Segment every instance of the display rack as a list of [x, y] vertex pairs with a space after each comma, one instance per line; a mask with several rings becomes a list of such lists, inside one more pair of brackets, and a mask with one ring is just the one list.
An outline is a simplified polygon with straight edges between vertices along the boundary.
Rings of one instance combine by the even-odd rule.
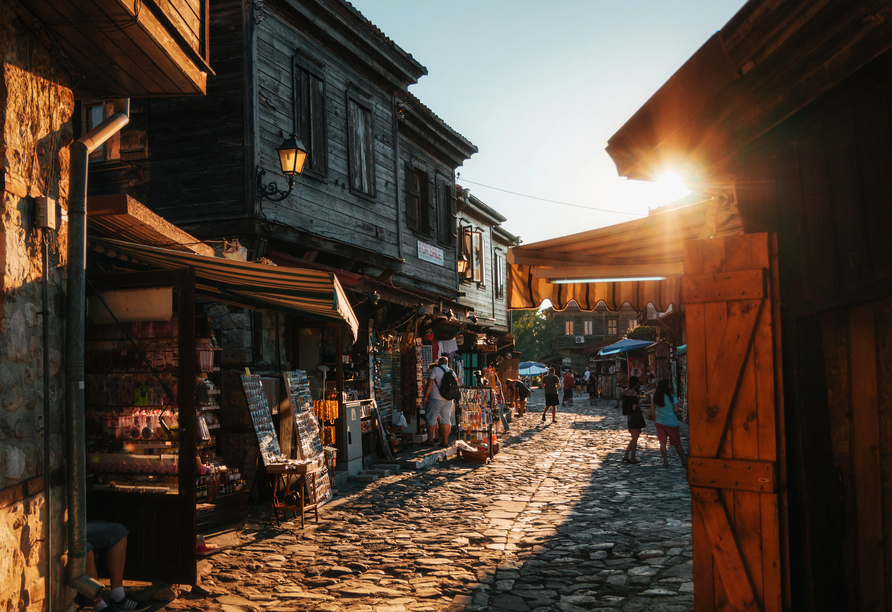
[[329, 474], [327, 458], [320, 435], [320, 428], [314, 408], [309, 382], [306, 372], [301, 370], [296, 370], [292, 372], [284, 372], [283, 376], [291, 405], [295, 428], [297, 434], [299, 458], [306, 460], [313, 459], [321, 459], [324, 467], [314, 478], [310, 486], [315, 486], [315, 500], [319, 505], [331, 499], [333, 494]]
[[487, 387], [461, 388], [459, 402], [458, 429], [459, 439], [474, 447], [479, 447], [486, 444], [492, 452], [497, 443], [497, 437], [500, 432], [500, 420], [492, 417], [497, 413], [497, 393]]

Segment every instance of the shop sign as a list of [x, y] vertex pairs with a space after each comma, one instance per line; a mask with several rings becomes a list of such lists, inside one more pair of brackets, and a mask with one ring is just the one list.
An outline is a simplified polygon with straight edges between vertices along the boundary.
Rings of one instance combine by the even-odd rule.
[[437, 247], [418, 240], [417, 242], [418, 254], [418, 258], [441, 266], [445, 266], [444, 251]]
[[497, 351], [497, 345], [493, 344], [486, 344], [481, 346], [481, 351], [485, 353], [493, 353]]

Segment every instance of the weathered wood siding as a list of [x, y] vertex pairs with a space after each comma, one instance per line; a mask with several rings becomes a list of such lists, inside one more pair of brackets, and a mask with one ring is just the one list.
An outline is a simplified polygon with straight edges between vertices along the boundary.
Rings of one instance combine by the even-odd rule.
[[246, 141], [243, 72], [243, 4], [235, 0], [219, 0], [212, 5], [210, 37], [213, 48], [211, 65], [217, 75], [208, 77], [207, 97], [143, 99], [133, 101], [131, 122], [142, 127], [148, 134], [147, 157], [131, 160], [126, 168], [119, 164], [90, 166], [89, 191], [91, 195], [101, 195], [126, 193], [175, 224], [187, 227], [200, 237], [207, 237], [205, 222], [241, 218], [249, 213], [246, 203]]
[[859, 298], [881, 297], [892, 289], [892, 240], [888, 237], [892, 221], [892, 179], [888, 169], [892, 167], [892, 53], [888, 53], [799, 115], [770, 134], [739, 160], [738, 195], [746, 232], [777, 231], [779, 239], [782, 295], [786, 316], [822, 311], [850, 302], [856, 294]]
[[155, 4], [169, 20], [186, 42], [198, 55], [205, 56], [202, 42], [206, 21], [206, 5], [211, 0], [155, 0]]
[[493, 236], [489, 222], [476, 215], [471, 215], [466, 211], [459, 211], [458, 216], [460, 227], [475, 226], [481, 228], [483, 243], [484, 271], [484, 282], [480, 283], [465, 281], [460, 282], [459, 290], [466, 294], [459, 299], [461, 303], [473, 307], [475, 316], [493, 318], [494, 321], [484, 319], [478, 322], [482, 325], [495, 325], [507, 329], [507, 317], [503, 307], [501, 316], [494, 303], [495, 280], [494, 269]]
[[[327, 176], [319, 178], [306, 175], [299, 178], [292, 194], [280, 203], [263, 202], [263, 211], [266, 217], [297, 229], [392, 257], [397, 257], [396, 196], [392, 108], [391, 95], [354, 69], [294, 22], [270, 9], [267, 16], [257, 27], [257, 59], [258, 121], [257, 148], [260, 166], [270, 171], [266, 178], [283, 184], [276, 150], [285, 136], [295, 130], [294, 70], [293, 65], [296, 52], [316, 65], [325, 78], [325, 114], [327, 125]], [[371, 106], [374, 147], [375, 197], [367, 197], [351, 191], [348, 161], [347, 96], [351, 87], [363, 93]]]
[[[456, 261], [458, 238], [450, 245], [441, 240], [441, 226], [444, 220], [439, 213], [443, 198], [444, 185], [450, 185], [449, 193], [454, 195], [453, 169], [446, 166], [427, 153], [422, 148], [400, 135], [400, 155], [401, 159], [399, 177], [401, 183], [400, 197], [401, 215], [403, 226], [403, 255], [406, 260], [403, 270], [405, 275], [417, 279], [421, 279], [440, 287], [451, 289], [457, 288]], [[427, 234], [409, 227], [406, 211], [408, 194], [406, 188], [406, 161], [425, 172], [428, 178], [428, 185], [421, 188], [427, 188], [427, 196], [432, 216], [431, 231]], [[444, 266], [418, 259], [418, 241], [434, 246], [444, 251]]]
[[738, 197], [746, 232], [773, 231], [778, 233], [780, 278], [784, 335], [784, 372], [790, 473], [790, 535], [793, 599], [809, 610], [892, 610], [892, 426], [892, 388], [884, 375], [892, 364], [888, 347], [892, 345], [892, 241], [888, 235], [892, 222], [892, 110], [892, 53], [886, 53], [765, 137], [737, 159]]

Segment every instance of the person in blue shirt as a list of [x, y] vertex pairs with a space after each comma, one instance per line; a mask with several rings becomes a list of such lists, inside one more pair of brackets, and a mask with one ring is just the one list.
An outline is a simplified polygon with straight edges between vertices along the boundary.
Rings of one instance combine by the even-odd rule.
[[660, 379], [653, 396], [650, 409], [651, 420], [655, 422], [664, 467], [668, 467], [667, 442], [673, 445], [681, 461], [681, 466], [686, 467], [686, 458], [680, 437], [679, 421], [676, 414], [678, 398], [673, 394], [669, 379]]

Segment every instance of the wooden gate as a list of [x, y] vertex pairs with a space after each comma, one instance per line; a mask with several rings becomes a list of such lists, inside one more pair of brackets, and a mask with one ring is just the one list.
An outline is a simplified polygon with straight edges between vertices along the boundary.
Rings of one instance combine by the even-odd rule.
[[774, 234], [755, 234], [692, 242], [685, 244], [683, 295], [686, 311], [690, 437], [688, 476], [692, 498], [695, 606], [697, 612], [736, 610], [780, 611], [788, 608], [785, 490], [783, 424], [776, 249]]

